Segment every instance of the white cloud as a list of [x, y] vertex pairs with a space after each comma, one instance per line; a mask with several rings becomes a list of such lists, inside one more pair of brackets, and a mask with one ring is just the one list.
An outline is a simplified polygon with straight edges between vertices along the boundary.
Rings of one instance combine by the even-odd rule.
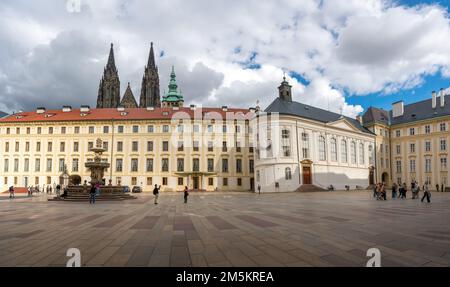
[[[450, 73], [450, 50], [447, 45], [450, 41], [449, 19], [445, 8], [435, 5], [423, 5], [412, 7], [401, 6], [386, 0], [321, 1], [317, 0], [247, 1], [230, 3], [224, 0], [211, 1], [201, 0], [144, 1], [116, 0], [82, 1], [82, 13], [68, 13], [64, 1], [43, 0], [35, 4], [22, 0], [4, 0], [0, 10], [0, 105], [10, 110], [21, 108], [31, 109], [38, 105], [58, 106], [65, 104], [95, 104], [98, 84], [111, 42], [115, 43], [116, 59], [123, 92], [127, 81], [131, 82], [135, 97], [139, 97], [142, 75], [148, 56], [149, 42], [154, 41], [157, 53], [164, 51], [165, 56], [159, 59], [161, 94], [166, 88], [171, 65], [176, 65], [177, 79], [187, 102], [205, 105], [254, 106], [258, 99], [263, 107], [274, 99], [284, 70], [293, 71], [303, 76], [310, 84], [306, 86], [291, 78], [295, 100], [339, 112], [341, 106], [344, 114], [354, 116], [363, 108], [346, 103], [345, 94], [363, 95], [375, 92], [393, 93], [399, 90], [413, 88], [423, 83], [424, 76], [439, 73], [447, 77]], [[260, 69], [247, 69], [243, 63], [259, 65]], [[8, 96], [7, 87], [14, 95]]]

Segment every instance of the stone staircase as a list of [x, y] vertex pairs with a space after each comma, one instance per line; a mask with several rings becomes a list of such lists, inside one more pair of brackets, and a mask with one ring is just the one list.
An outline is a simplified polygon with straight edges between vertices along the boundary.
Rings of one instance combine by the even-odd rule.
[[[132, 195], [128, 193], [101, 193], [100, 195], [96, 197], [96, 201], [123, 201], [127, 200], [136, 199], [137, 197]], [[89, 202], [90, 197], [88, 193], [81, 193], [75, 192], [77, 193], [68, 193], [67, 197], [65, 198], [59, 197], [55, 197], [47, 200], [50, 201], [71, 202]]]
[[304, 184], [295, 190], [295, 192], [313, 192], [322, 191], [326, 191], [325, 189], [312, 184]]

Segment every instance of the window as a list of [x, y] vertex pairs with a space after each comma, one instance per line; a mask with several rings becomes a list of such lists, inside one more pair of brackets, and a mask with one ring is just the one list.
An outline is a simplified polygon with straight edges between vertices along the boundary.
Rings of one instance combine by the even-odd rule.
[[431, 128], [430, 125], [426, 125], [425, 128], [425, 134], [429, 134], [431, 132]]
[[72, 165], [72, 171], [74, 172], [78, 172], [79, 168], [79, 160], [75, 158], [74, 160], [73, 158]]
[[282, 146], [283, 156], [286, 157], [290, 157], [291, 153], [290, 146]]
[[213, 186], [213, 178], [208, 178], [208, 184], [209, 186]]
[[242, 178], [237, 178], [237, 184], [238, 186], [242, 186]]
[[341, 143], [341, 162], [343, 163], [347, 163], [348, 157], [347, 144], [346, 140], [342, 140]]
[[183, 186], [184, 184], [184, 178], [183, 177], [179, 177], [178, 180], [178, 184], [179, 186]]
[[177, 161], [177, 171], [179, 172], [183, 172], [184, 170], [184, 159], [182, 158], [178, 158]]
[[427, 173], [431, 173], [431, 160], [430, 158], [426, 158], [425, 161], [425, 172]]
[[133, 125], [132, 130], [133, 133], [138, 133], [139, 131], [139, 126], [137, 125]]
[[396, 171], [397, 173], [401, 173], [401, 161], [397, 160], [396, 163]]
[[169, 133], [169, 126], [167, 125], [163, 125], [163, 133]]
[[147, 141], [147, 152], [152, 152], [153, 150], [153, 141]]
[[4, 159], [4, 172], [9, 172], [9, 159]]
[[336, 162], [337, 160], [337, 140], [334, 138], [332, 138], [330, 144], [331, 160], [331, 161]]
[[79, 142], [74, 142], [73, 150], [74, 152], [78, 152], [79, 150]]
[[227, 125], [223, 125], [222, 127], [222, 131], [223, 133], [227, 133]]
[[292, 178], [291, 168], [289, 167], [288, 166], [285, 170], [285, 180], [291, 180]]
[[242, 159], [236, 159], [236, 172], [238, 173], [242, 173]]
[[93, 134], [95, 130], [95, 127], [93, 126], [89, 126], [88, 130], [89, 128], [89, 134]]
[[35, 172], [40, 172], [40, 160], [41, 159], [37, 158], [35, 160]]
[[199, 133], [200, 129], [199, 130], [199, 125], [194, 125], [193, 128], [193, 133]]
[[409, 135], [411, 136], [415, 135], [415, 128], [410, 128], [409, 131]]
[[222, 143], [222, 150], [223, 152], [227, 152], [227, 143], [228, 142], [224, 141]]
[[132, 144], [132, 152], [137, 152], [138, 150], [138, 141], [133, 141]]
[[61, 134], [66, 134], [66, 127], [61, 127]]
[[364, 145], [365, 144], [361, 143], [359, 145], [359, 162], [360, 164], [364, 164], [364, 157], [365, 159], [364, 150]]
[[228, 178], [223, 178], [223, 186], [228, 186]]
[[27, 157], [24, 161], [24, 172], [29, 172], [29, 160]]
[[446, 131], [446, 123], [440, 123], [440, 131]]
[[410, 153], [415, 153], [415, 144], [414, 143], [410, 143]]
[[282, 131], [282, 139], [289, 139], [290, 137], [290, 130], [284, 129]]
[[103, 148], [107, 153], [109, 146], [109, 145], [107, 141], [104, 141], [103, 144]]
[[162, 148], [163, 152], [167, 152], [169, 149], [168, 141], [163, 141], [163, 145]]
[[148, 125], [147, 128], [147, 132], [150, 133], [154, 133], [154, 126], [152, 125]]
[[152, 186], [153, 185], [152, 178], [153, 177], [147, 177], [146, 182], [147, 180], [147, 186]]
[[15, 152], [19, 152], [20, 148], [20, 143], [19, 142], [15, 142]]
[[48, 130], [48, 134], [53, 134], [53, 127], [49, 127]]
[[369, 145], [368, 149], [369, 155], [369, 164], [372, 165], [374, 164], [373, 158], [374, 160], [373, 154], [373, 150], [372, 145]]
[[119, 125], [118, 128], [118, 133], [121, 133], [119, 134], [124, 133], [124, 126], [123, 125]]
[[48, 176], [47, 175], [46, 180], [47, 185], [51, 184], [51, 178], [52, 177]]
[[165, 186], [168, 184], [168, 180], [167, 177], [163, 177], [162, 180], [162, 185]]
[[325, 137], [323, 136], [319, 136], [319, 160], [324, 161], [326, 160], [326, 152], [325, 141]]
[[30, 142], [26, 142], [25, 145], [25, 152], [29, 152], [30, 150]]
[[131, 180], [131, 185], [134, 185], [132, 186], [137, 185], [137, 177], [132, 177]]
[[210, 158], [207, 160], [208, 168], [208, 172], [214, 172], [214, 159]]
[[183, 133], [184, 131], [184, 126], [181, 124], [180, 123], [177, 127], [177, 132], [179, 133]]
[[52, 152], [52, 142], [48, 142], [48, 147], [47, 151], [50, 152]]
[[354, 141], [352, 141], [351, 144], [351, 162], [352, 164], [356, 164], [356, 145]]
[[178, 144], [177, 150], [180, 151], [184, 151], [184, 142], [183, 141], [179, 141]]
[[208, 141], [208, 152], [213, 152], [213, 142], [212, 141]]
[[208, 133], [212, 133], [213, 131], [213, 126], [212, 125], [208, 125], [207, 128]]
[[7, 128], [6, 130], [6, 134], [10, 134], [10, 128]]
[[77, 125], [74, 129], [74, 133], [77, 134], [81, 133], [80, 132], [80, 127], [78, 126]]
[[5, 142], [5, 152], [9, 152], [9, 142]]
[[104, 134], [108, 134], [109, 132], [109, 126], [104, 126], [103, 128], [103, 132]]
[[88, 142], [88, 152], [90, 152], [94, 146], [94, 143], [92, 142]]
[[65, 166], [65, 160], [63, 159], [59, 159], [59, 172], [64, 172]]
[[400, 145], [396, 145], [396, 154], [398, 154], [398, 156], [401, 152], [401, 146]]
[[448, 170], [447, 169], [447, 158], [443, 157], [441, 158], [440, 159], [440, 166], [442, 171]]
[[440, 149], [441, 151], [445, 151], [446, 149], [446, 140], [444, 139], [440, 139]]
[[132, 158], [131, 161], [131, 172], [137, 172], [138, 170], [138, 159], [136, 158]]
[[425, 150], [426, 152], [430, 152], [431, 150], [431, 142], [430, 141], [426, 141], [425, 144]]
[[162, 161], [162, 172], [168, 172], [169, 170], [169, 162], [168, 158], [163, 158]]
[[223, 173], [227, 173], [228, 171], [228, 159], [222, 159], [222, 171]]
[[117, 152], [122, 152], [123, 150], [123, 142], [122, 141], [118, 141], [117, 144]]
[[31, 128], [29, 127], [26, 128], [26, 133], [29, 134], [31, 133]]
[[60, 152], [65, 152], [65, 142], [60, 142]]
[[47, 163], [46, 170], [47, 172], [51, 172], [52, 170], [52, 159], [47, 159]]
[[122, 172], [123, 170], [123, 159], [116, 159], [116, 172]]
[[254, 173], [254, 161], [255, 160], [251, 159], [249, 161], [249, 171], [250, 173]]
[[199, 160], [198, 158], [194, 158], [193, 161], [193, 172], [199, 172], [200, 170], [200, 165]]
[[416, 172], [416, 161], [414, 160], [410, 160], [410, 172]]
[[18, 172], [19, 170], [19, 159], [14, 159], [14, 172]]
[[151, 158], [147, 158], [146, 161], [146, 171], [149, 172], [153, 172], [153, 159]]
[[236, 152], [240, 153], [241, 151], [241, 143], [240, 142], [236, 142]]
[[193, 150], [194, 152], [198, 152], [199, 150], [199, 141], [193, 141]]

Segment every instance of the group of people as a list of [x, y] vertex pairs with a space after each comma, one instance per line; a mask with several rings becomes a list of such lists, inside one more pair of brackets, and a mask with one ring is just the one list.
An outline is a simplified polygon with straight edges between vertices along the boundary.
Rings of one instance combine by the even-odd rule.
[[40, 194], [39, 193], [40, 191], [38, 186], [29, 186], [27, 189], [27, 195], [28, 197], [32, 197], [34, 193]]
[[[406, 183], [401, 184], [400, 187], [396, 182], [392, 186], [392, 199], [398, 198], [401, 199], [406, 199], [407, 191], [408, 191]], [[387, 200], [386, 187], [386, 183], [377, 183], [373, 189], [373, 197], [379, 200]], [[419, 185], [415, 180], [411, 184], [412, 199], [419, 199], [419, 194], [421, 189]], [[426, 199], [429, 204], [431, 201], [431, 193], [427, 183], [423, 185], [422, 189], [424, 193], [421, 200], [422, 202]], [[437, 191], [439, 187], [437, 184]]]
[[[161, 186], [158, 187], [158, 186], [156, 183], [153, 190], [154, 200], [154, 204], [156, 205], [158, 204], [159, 192], [161, 188]], [[189, 191], [187, 186], [185, 186], [183, 194], [184, 202], [186, 205], [188, 201]]]

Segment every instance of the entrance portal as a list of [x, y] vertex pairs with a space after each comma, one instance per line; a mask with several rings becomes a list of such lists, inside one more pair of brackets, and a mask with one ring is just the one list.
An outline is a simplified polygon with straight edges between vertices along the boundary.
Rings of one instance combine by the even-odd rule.
[[303, 166], [302, 170], [303, 176], [303, 184], [310, 184], [312, 183], [311, 176], [311, 167], [309, 166]]
[[198, 190], [199, 188], [199, 177], [193, 177], [193, 188], [194, 190]]
[[384, 172], [382, 175], [382, 182], [386, 184], [389, 184], [389, 178], [388, 173]]

